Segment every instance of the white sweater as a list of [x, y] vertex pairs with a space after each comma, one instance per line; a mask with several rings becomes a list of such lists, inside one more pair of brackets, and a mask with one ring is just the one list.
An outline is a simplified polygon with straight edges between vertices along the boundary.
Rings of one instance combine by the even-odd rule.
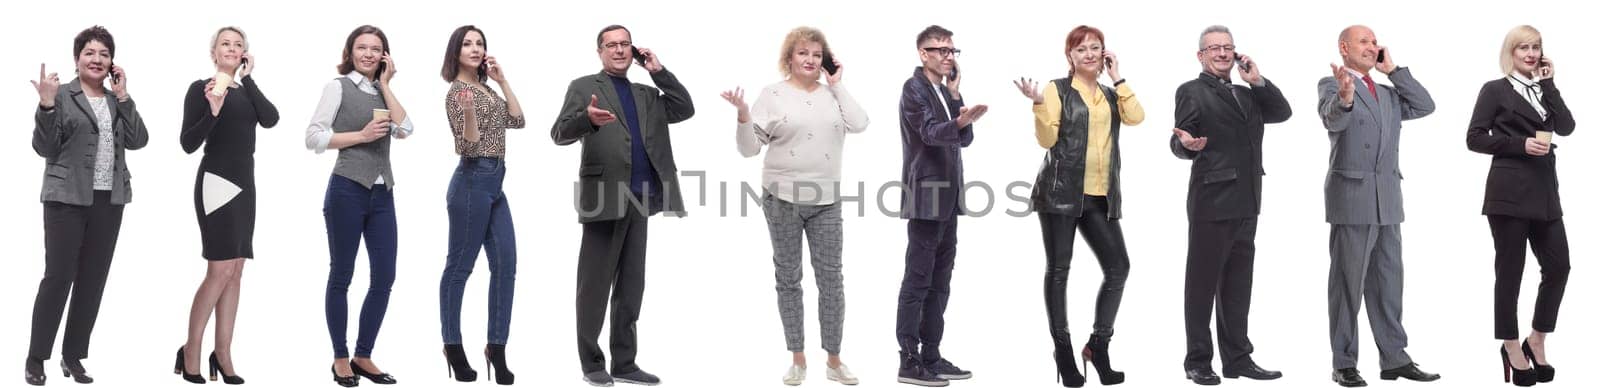
[[786, 82], [778, 82], [764, 88], [756, 98], [750, 112], [751, 122], [738, 124], [736, 139], [739, 152], [746, 157], [752, 157], [760, 153], [763, 146], [768, 148], [764, 163], [762, 187], [778, 198], [787, 202], [808, 205], [827, 205], [837, 202], [836, 188], [841, 178], [843, 143], [846, 133], [863, 133], [869, 122], [867, 114], [842, 86], [820, 86], [809, 93]]

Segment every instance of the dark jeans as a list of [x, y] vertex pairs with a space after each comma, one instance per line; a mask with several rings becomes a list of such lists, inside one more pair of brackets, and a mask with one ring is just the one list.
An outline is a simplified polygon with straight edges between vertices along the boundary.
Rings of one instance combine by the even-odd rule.
[[906, 252], [904, 273], [899, 295], [896, 324], [896, 336], [902, 350], [908, 354], [918, 355], [926, 363], [936, 362], [942, 358], [939, 348], [945, 327], [944, 314], [949, 298], [957, 240], [957, 216], [944, 220], [908, 220], [907, 228], [908, 242]]
[[390, 291], [395, 279], [397, 240], [397, 229], [392, 191], [385, 185], [374, 185], [369, 189], [347, 178], [335, 175], [330, 178], [325, 198], [324, 213], [329, 243], [330, 267], [325, 299], [325, 314], [336, 359], [350, 357], [346, 346], [347, 304], [347, 292], [353, 276], [356, 256], [364, 236], [366, 241], [370, 275], [369, 288], [361, 309], [355, 357], [369, 358], [389, 303]]
[[1248, 318], [1251, 302], [1257, 217], [1208, 222], [1191, 221], [1189, 225], [1187, 262], [1184, 289], [1184, 309], [1187, 349], [1184, 367], [1190, 369], [1210, 366], [1213, 356], [1210, 322], [1214, 306], [1218, 343], [1224, 369], [1229, 370], [1250, 360], [1253, 347], [1248, 338]]
[[605, 370], [605, 355], [597, 342], [604, 323], [609, 299], [611, 311], [611, 325], [610, 347], [613, 357], [611, 370], [614, 375], [640, 370], [635, 363], [637, 351], [637, 334], [635, 325], [639, 317], [645, 283], [646, 247], [649, 217], [631, 209], [619, 220], [590, 222], [584, 224], [577, 273], [576, 320], [578, 352], [582, 369], [586, 373]]
[[1496, 250], [1495, 263], [1495, 335], [1497, 339], [1515, 339], [1519, 337], [1517, 322], [1517, 306], [1527, 249], [1530, 244], [1540, 267], [1541, 279], [1535, 304], [1532, 329], [1536, 331], [1548, 333], [1554, 331], [1558, 313], [1570, 271], [1569, 251], [1563, 219], [1543, 221], [1496, 215], [1488, 215]]
[[90, 337], [96, 320], [121, 225], [124, 205], [111, 205], [110, 191], [94, 191], [94, 203], [89, 206], [78, 206], [55, 202], [44, 202], [43, 214], [46, 263], [44, 276], [40, 283], [33, 309], [31, 339], [27, 357], [40, 360], [48, 359], [65, 309], [68, 316], [62, 346], [63, 359], [74, 360], [87, 358]]
[[1079, 231], [1099, 261], [1104, 278], [1096, 300], [1093, 336], [1110, 337], [1113, 333], [1113, 326], [1120, 304], [1129, 269], [1129, 260], [1119, 220], [1109, 218], [1106, 196], [1086, 196], [1084, 200], [1084, 210], [1079, 218], [1060, 214], [1039, 213], [1047, 262], [1047, 268], [1044, 278], [1045, 299], [1051, 336], [1057, 345], [1068, 345], [1068, 333], [1066, 293], [1068, 275], [1073, 254], [1074, 232]]
[[485, 252], [491, 273], [488, 303], [488, 344], [506, 344], [509, 334], [517, 263], [515, 237], [509, 203], [502, 189], [506, 169], [503, 159], [491, 158], [462, 158], [451, 180], [446, 198], [449, 221], [449, 249], [440, 283], [440, 319], [444, 344], [462, 344], [461, 313], [464, 288], [481, 248]]

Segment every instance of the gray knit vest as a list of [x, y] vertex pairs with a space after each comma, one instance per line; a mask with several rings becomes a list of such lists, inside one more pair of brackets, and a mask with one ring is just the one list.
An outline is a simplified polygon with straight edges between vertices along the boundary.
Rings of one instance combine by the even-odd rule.
[[[370, 189], [380, 175], [388, 187], [392, 188], [395, 184], [390, 165], [390, 137], [386, 136], [377, 140], [340, 149], [333, 173], [350, 179]], [[373, 109], [387, 109], [382, 94], [382, 90], [375, 96], [360, 90], [356, 84], [347, 77], [339, 77], [342, 87], [342, 99], [332, 124], [334, 133], [359, 132], [373, 119]]]

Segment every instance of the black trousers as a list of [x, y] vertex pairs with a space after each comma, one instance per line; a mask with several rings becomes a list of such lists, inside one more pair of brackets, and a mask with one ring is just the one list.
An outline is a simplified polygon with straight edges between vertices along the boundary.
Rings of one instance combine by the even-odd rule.
[[1254, 348], [1248, 338], [1248, 321], [1251, 299], [1257, 217], [1208, 222], [1190, 221], [1184, 297], [1184, 309], [1187, 349], [1184, 365], [1185, 369], [1209, 367], [1213, 356], [1210, 322], [1214, 306], [1217, 337], [1224, 369], [1229, 369], [1249, 360]]
[[637, 211], [625, 211], [624, 218], [611, 221], [597, 221], [584, 224], [577, 273], [576, 318], [578, 352], [583, 372], [605, 371], [605, 354], [597, 342], [605, 320], [609, 297], [611, 333], [609, 346], [613, 357], [611, 368], [612, 374], [629, 373], [639, 369], [635, 362], [637, 351], [637, 334], [635, 326], [640, 314], [645, 283], [646, 253], [648, 222], [647, 216]]
[[1097, 258], [1104, 276], [1096, 301], [1093, 328], [1093, 336], [1108, 337], [1113, 334], [1113, 326], [1120, 304], [1129, 269], [1129, 259], [1119, 221], [1108, 217], [1108, 204], [1105, 196], [1085, 196], [1084, 210], [1081, 216], [1073, 217], [1059, 214], [1039, 213], [1047, 262], [1047, 268], [1044, 278], [1045, 299], [1051, 336], [1058, 346], [1069, 346], [1067, 316], [1066, 287], [1074, 245], [1074, 231], [1080, 232]]
[[1533, 317], [1533, 330], [1546, 333], [1554, 331], [1570, 268], [1569, 252], [1565, 228], [1561, 218], [1545, 221], [1489, 214], [1488, 219], [1496, 248], [1495, 264], [1495, 335], [1497, 339], [1515, 339], [1519, 337], [1517, 322], [1517, 305], [1526, 257], [1527, 247], [1531, 244], [1532, 250], [1540, 266], [1541, 277]]
[[78, 206], [45, 201], [43, 213], [46, 269], [37, 294], [32, 315], [32, 329], [28, 358], [41, 360], [48, 359], [65, 309], [67, 321], [62, 343], [62, 355], [64, 359], [73, 360], [87, 358], [90, 337], [95, 323], [121, 225], [124, 205], [111, 205], [110, 191], [95, 191], [93, 204], [89, 206]]
[[957, 216], [944, 220], [909, 220], [907, 226], [908, 241], [905, 260], [905, 268], [898, 299], [896, 326], [896, 336], [902, 351], [919, 356], [922, 361], [930, 364], [943, 358], [939, 349], [945, 326], [944, 313], [948, 303], [957, 243]]

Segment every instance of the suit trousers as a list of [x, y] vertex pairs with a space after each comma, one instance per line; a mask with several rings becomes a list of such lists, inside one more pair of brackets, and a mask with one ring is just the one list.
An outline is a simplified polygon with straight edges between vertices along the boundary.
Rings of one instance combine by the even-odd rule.
[[1555, 331], [1556, 320], [1570, 271], [1569, 251], [1564, 223], [1561, 218], [1547, 221], [1534, 220], [1500, 215], [1488, 215], [1495, 246], [1495, 296], [1494, 313], [1495, 335], [1497, 339], [1510, 340], [1519, 338], [1517, 323], [1517, 305], [1526, 257], [1527, 248], [1530, 244], [1540, 267], [1541, 276], [1533, 317], [1533, 330], [1547, 333]]
[[45, 274], [40, 282], [32, 314], [32, 326], [28, 358], [40, 360], [50, 359], [50, 350], [61, 323], [63, 312], [68, 316], [62, 343], [62, 355], [65, 360], [76, 360], [87, 358], [90, 337], [95, 324], [121, 226], [124, 205], [112, 205], [110, 191], [95, 191], [93, 204], [89, 206], [77, 206], [52, 201], [44, 202]]
[[1184, 363], [1185, 370], [1209, 366], [1213, 356], [1212, 340], [1209, 322], [1214, 305], [1218, 345], [1225, 370], [1244, 365], [1249, 361], [1253, 348], [1248, 336], [1248, 319], [1251, 303], [1257, 217], [1211, 221], [1190, 221], [1184, 299], [1184, 310], [1187, 346], [1187, 353]]
[[1401, 257], [1401, 225], [1356, 225], [1332, 224], [1330, 234], [1331, 259], [1328, 285], [1329, 325], [1333, 369], [1356, 368], [1359, 348], [1358, 339], [1357, 316], [1364, 300], [1371, 331], [1380, 354], [1380, 366], [1384, 369], [1398, 368], [1413, 362], [1405, 350], [1408, 344], [1408, 337], [1402, 324], [1403, 269]]
[[639, 369], [635, 362], [637, 351], [637, 338], [636, 323], [639, 319], [645, 285], [645, 274], [648, 222], [648, 216], [635, 209], [624, 211], [622, 219], [584, 223], [577, 270], [576, 319], [578, 352], [583, 373], [605, 371], [606, 355], [597, 342], [605, 322], [608, 300], [611, 312], [610, 350], [614, 358], [611, 363], [611, 374], [630, 373]]

